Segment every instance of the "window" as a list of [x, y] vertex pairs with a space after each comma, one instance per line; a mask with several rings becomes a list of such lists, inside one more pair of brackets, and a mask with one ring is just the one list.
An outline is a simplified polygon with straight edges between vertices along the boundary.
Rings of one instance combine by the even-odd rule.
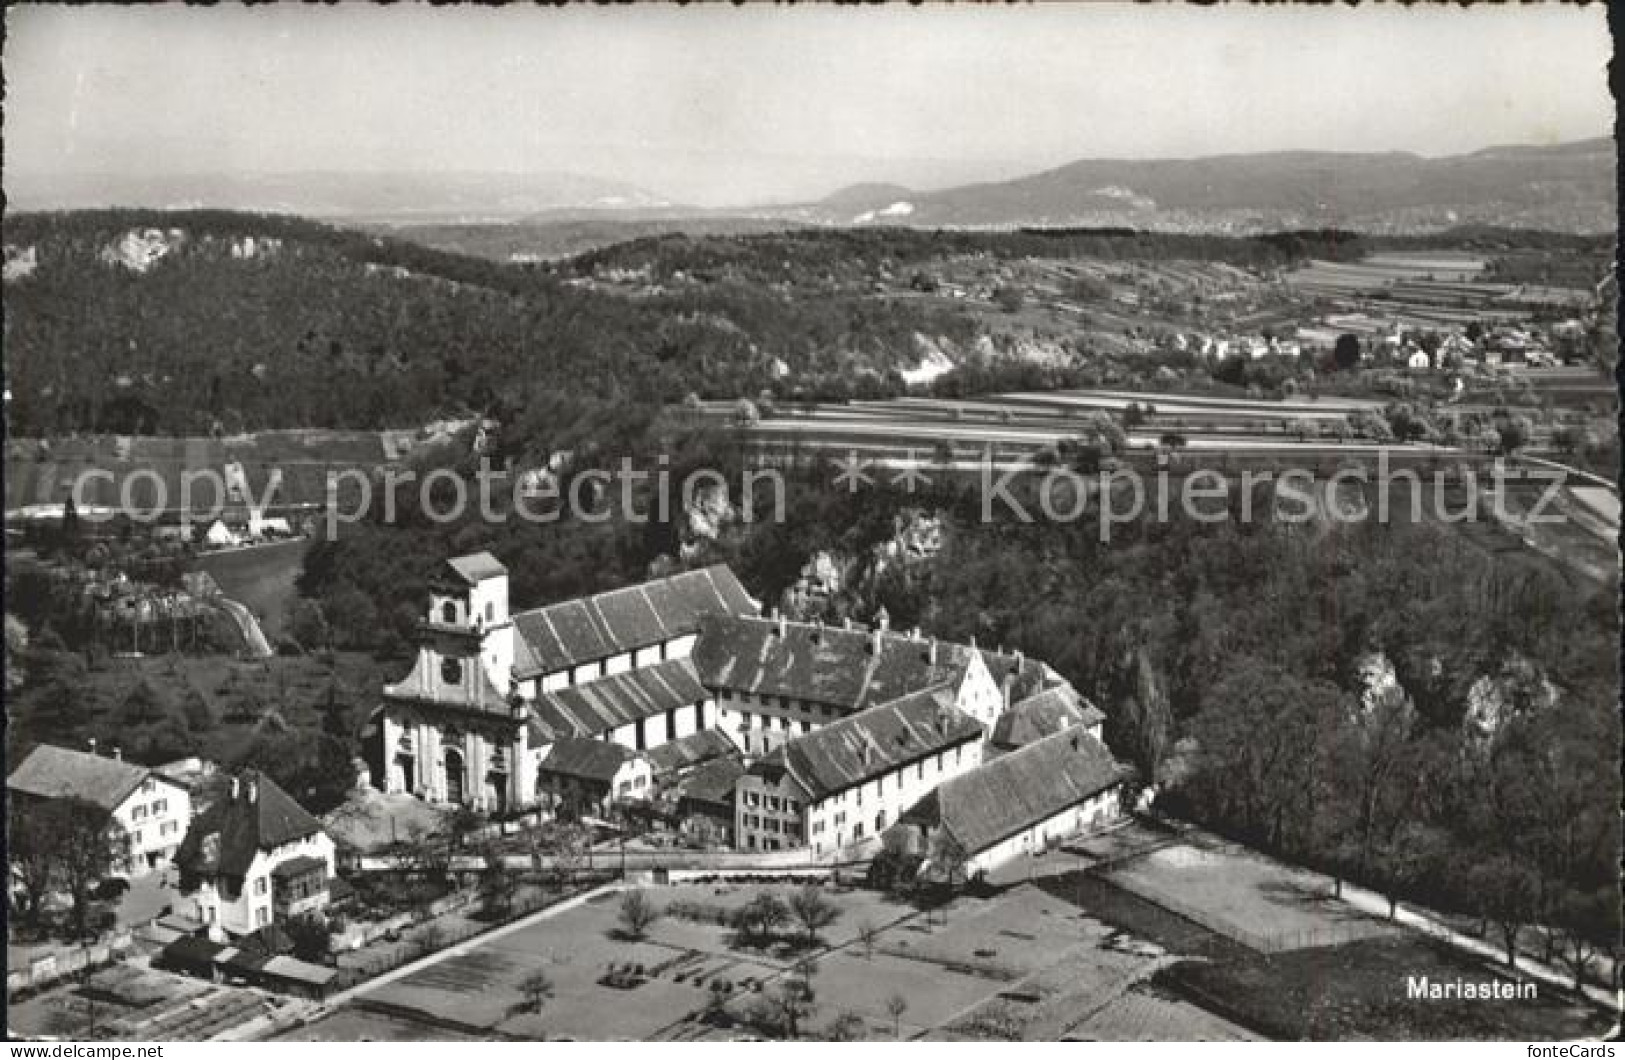
[[256, 918], [256, 925], [262, 927], [268, 925], [270, 921], [270, 913], [268, 908], [264, 907], [256, 908], [255, 916]]
[[457, 608], [455, 602], [447, 601], [442, 608], [442, 621], [446, 624], [455, 624], [457, 621]]
[[133, 808], [131, 816], [132, 821], [139, 821], [144, 820], [148, 812], [148, 808], [143, 805], [138, 805]]
[[488, 600], [485, 605], [485, 618], [487, 622], [494, 621], [494, 603]]
[[257, 895], [264, 895], [267, 891], [267, 879], [264, 877], [258, 877], [254, 883], [254, 893]]
[[157, 800], [152, 807], [152, 814], [157, 815], [164, 814], [167, 810], [167, 800]]
[[454, 685], [460, 683], [462, 676], [462, 666], [459, 660], [452, 658], [443, 658], [441, 665], [441, 675], [444, 683]]

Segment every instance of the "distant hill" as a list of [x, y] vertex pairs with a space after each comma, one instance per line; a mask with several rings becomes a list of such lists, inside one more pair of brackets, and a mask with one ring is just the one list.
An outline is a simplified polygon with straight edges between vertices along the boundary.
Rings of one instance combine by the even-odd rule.
[[252, 175], [190, 174], [147, 176], [120, 174], [65, 174], [42, 177], [7, 172], [4, 183], [9, 208], [17, 210], [123, 208], [180, 209], [204, 208], [294, 214], [308, 217], [448, 222], [507, 221], [555, 210], [613, 211], [673, 208], [677, 205], [650, 191], [625, 182], [566, 172], [523, 174], [489, 173], [358, 173], [314, 172]]
[[1615, 153], [1611, 140], [1598, 139], [1548, 146], [1496, 147], [1465, 155], [1433, 159], [1406, 153], [1356, 154], [1300, 151], [1163, 160], [1083, 160], [1025, 178], [918, 193], [894, 186], [856, 185], [794, 212], [805, 219], [834, 224], [896, 223], [917, 226], [1125, 225], [1188, 230], [1241, 232], [1331, 226], [1377, 232], [1398, 232], [1475, 223], [1569, 231], [1611, 231], [1615, 223]]

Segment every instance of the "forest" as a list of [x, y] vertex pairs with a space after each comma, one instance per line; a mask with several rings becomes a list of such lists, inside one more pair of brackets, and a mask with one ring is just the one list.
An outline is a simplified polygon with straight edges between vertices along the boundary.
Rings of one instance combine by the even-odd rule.
[[[918, 363], [917, 334], [968, 347], [980, 332], [972, 310], [941, 301], [875, 296], [869, 282], [944, 255], [977, 254], [1004, 261], [1030, 255], [1221, 261], [1250, 268], [1281, 268], [1309, 256], [1347, 259], [1397, 242], [1332, 231], [1279, 234], [1248, 239], [1128, 231], [929, 232], [906, 230], [810, 230], [696, 239], [678, 235], [641, 239], [546, 265], [491, 261], [290, 217], [211, 211], [88, 211], [8, 216], [7, 361], [12, 432], [25, 437], [75, 433], [228, 435], [261, 428], [410, 428], [435, 418], [483, 413], [503, 419], [557, 391], [618, 402], [674, 403], [689, 395], [729, 399], [765, 392], [802, 399], [892, 396], [904, 390], [899, 370]], [[144, 269], [130, 268], [109, 253], [128, 233], [153, 229], [166, 250]], [[651, 276], [653, 287], [639, 295], [602, 289], [588, 278], [615, 269]], [[1504, 241], [1543, 246], [1530, 234], [1463, 233], [1464, 247]], [[976, 369], [955, 379], [953, 389], [1000, 383], [998, 373]], [[12, 274], [12, 255], [27, 251], [33, 264]], [[259, 246], [250, 254], [239, 245], [250, 236]]]

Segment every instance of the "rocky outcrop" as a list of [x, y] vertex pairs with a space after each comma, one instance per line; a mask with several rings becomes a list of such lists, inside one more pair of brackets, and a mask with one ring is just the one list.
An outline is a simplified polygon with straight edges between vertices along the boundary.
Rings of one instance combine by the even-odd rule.
[[685, 506], [679, 532], [679, 546], [681, 557], [686, 562], [694, 561], [709, 548], [723, 541], [724, 537], [740, 523], [739, 514], [723, 485], [714, 484], [696, 487], [691, 498]]
[[3, 281], [7, 283], [15, 282], [33, 275], [38, 267], [38, 251], [36, 246], [21, 246], [5, 245], [4, 252]]
[[99, 257], [104, 263], [121, 267], [140, 274], [146, 273], [185, 242], [187, 233], [177, 228], [168, 229], [146, 228], [130, 230], [102, 248]]

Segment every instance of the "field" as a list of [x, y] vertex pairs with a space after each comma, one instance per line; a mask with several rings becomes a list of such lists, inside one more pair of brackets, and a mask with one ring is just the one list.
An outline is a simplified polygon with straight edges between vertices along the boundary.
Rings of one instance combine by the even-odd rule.
[[1196, 838], [1159, 848], [1112, 868], [1107, 877], [1112, 883], [1182, 915], [1261, 953], [1273, 953], [1393, 934], [1396, 929], [1388, 923], [1365, 916], [1328, 896], [1325, 879], [1279, 864], [1242, 849], [1207, 838]]
[[1435, 252], [1373, 254], [1357, 262], [1310, 261], [1286, 275], [1289, 287], [1306, 296], [1329, 301], [1341, 308], [1373, 312], [1409, 326], [1424, 327], [1464, 326], [1472, 321], [1513, 323], [1528, 318], [1532, 310], [1578, 312], [1589, 304], [1595, 276], [1575, 287], [1560, 287], [1513, 282], [1494, 276], [1489, 259], [1461, 253]]
[[1302, 950], [1266, 958], [1254, 955], [1223, 963], [1184, 963], [1159, 976], [1158, 984], [1219, 1011], [1274, 1038], [1286, 1040], [1565, 1040], [1598, 1036], [1610, 1026], [1607, 1017], [1543, 990], [1533, 999], [1500, 1002], [1407, 1000], [1407, 977], [1426, 976], [1435, 982], [1482, 982], [1499, 977], [1496, 970], [1439, 943], [1408, 933], [1385, 938], [1367, 939], [1327, 949]]
[[[214, 492], [219, 480], [198, 479], [183, 489], [184, 475], [209, 472], [222, 477], [227, 464], [240, 464], [250, 494], [256, 501], [270, 496], [272, 507], [321, 505], [326, 499], [327, 474], [349, 468], [369, 470], [389, 462], [380, 432], [308, 430], [281, 430], [224, 438], [194, 437], [96, 436], [50, 440], [17, 439], [7, 443], [5, 453], [5, 507], [8, 512], [33, 504], [61, 504], [86, 470], [103, 469], [113, 476], [84, 479], [80, 500], [84, 506], [118, 507], [126, 491], [132, 508], [147, 510], [160, 506], [174, 510], [189, 493], [194, 510], [207, 510], [225, 501]], [[272, 489], [272, 469], [280, 475], [280, 485]]]

